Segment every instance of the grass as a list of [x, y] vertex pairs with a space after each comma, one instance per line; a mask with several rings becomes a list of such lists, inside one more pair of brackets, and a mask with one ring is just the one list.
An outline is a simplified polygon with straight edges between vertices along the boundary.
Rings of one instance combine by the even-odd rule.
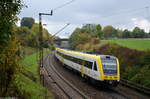
[[[16, 75], [16, 80], [17, 86], [22, 93], [22, 94], [25, 98], [32, 99], [43, 99], [46, 91], [47, 91], [47, 89], [43, 87], [40, 83], [40, 79], [38, 71], [38, 67], [37, 60], [38, 53], [36, 53], [26, 56], [25, 57], [21, 62], [21, 64], [23, 67], [23, 73], [18, 73], [20, 74]], [[53, 99], [52, 95], [50, 93], [46, 94], [50, 97], [47, 99]], [[44, 50], [45, 54], [47, 53], [46, 49], [45, 52]], [[25, 75], [26, 74], [28, 75]]]
[[43, 87], [43, 86], [38, 83], [33, 81], [29, 78], [23, 75], [24, 74], [20, 74], [16, 76], [17, 85], [19, 90], [21, 91], [21, 95], [25, 98], [32, 99], [43, 99], [44, 95], [44, 92], [48, 91]]
[[35, 54], [32, 54], [28, 56], [27, 56], [21, 61], [21, 65], [22, 64], [24, 69], [28, 72], [32, 73], [35, 78], [39, 80], [38, 67], [37, 61], [38, 53], [33, 53]]
[[145, 51], [146, 50], [150, 50], [150, 40], [134, 39], [118, 39], [114, 40], [103, 40], [103, 42], [106, 42], [115, 43], [119, 45], [133, 49]]

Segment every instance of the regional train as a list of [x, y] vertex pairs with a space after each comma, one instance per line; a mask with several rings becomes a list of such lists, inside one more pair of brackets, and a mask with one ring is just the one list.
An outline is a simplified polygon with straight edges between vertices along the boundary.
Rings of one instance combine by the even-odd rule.
[[98, 82], [99, 84], [103, 84], [113, 87], [111, 86], [115, 87], [117, 86], [120, 80], [120, 75], [119, 62], [117, 58], [113, 56], [107, 55], [91, 54], [75, 51], [60, 48], [56, 48], [55, 51], [55, 56], [61, 63], [70, 68], [80, 73], [82, 77], [87, 78], [95, 82]]

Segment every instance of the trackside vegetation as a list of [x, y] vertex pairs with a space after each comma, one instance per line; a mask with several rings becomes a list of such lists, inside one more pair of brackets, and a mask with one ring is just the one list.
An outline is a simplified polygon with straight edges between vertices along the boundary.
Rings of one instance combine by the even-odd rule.
[[16, 16], [20, 11], [23, 6], [22, 0], [1, 0], [0, 3], [0, 97], [16, 96], [18, 93], [18, 89], [17, 89], [15, 84], [14, 83], [15, 76], [19, 70], [20, 66], [18, 63], [18, 62], [20, 59], [19, 54], [18, 56], [19, 45], [20, 45], [15, 36], [15, 34], [13, 30], [13, 28], [18, 19], [17, 18]]
[[[16, 76], [15, 82], [16, 82], [17, 87], [20, 91], [21, 92], [20, 95], [22, 98], [31, 99], [42, 99], [46, 96], [48, 96], [48, 99], [53, 99], [53, 96], [49, 93], [48, 93], [47, 89], [43, 87], [40, 83], [40, 79], [38, 71], [38, 64], [37, 59], [38, 53], [34, 53], [26, 56], [24, 57], [26, 58], [22, 59], [21, 64], [23, 66], [21, 72], [22, 70], [22, 73], [18, 73]], [[46, 54], [46, 49], [45, 52]], [[31, 48], [30, 49], [31, 51]]]

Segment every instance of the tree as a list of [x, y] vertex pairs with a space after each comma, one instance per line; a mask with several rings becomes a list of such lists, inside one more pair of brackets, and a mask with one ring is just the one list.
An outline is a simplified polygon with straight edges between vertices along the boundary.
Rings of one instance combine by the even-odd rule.
[[123, 31], [122, 37], [125, 38], [130, 38], [131, 36], [130, 35], [130, 31], [126, 29]]
[[104, 36], [106, 39], [113, 37], [116, 37], [117, 33], [116, 29], [112, 26], [110, 25], [106, 26], [105, 26], [103, 30]]
[[75, 49], [79, 44], [83, 44], [89, 42], [91, 38], [91, 35], [88, 33], [82, 33], [80, 28], [76, 28], [75, 30], [69, 38], [69, 43], [72, 49]]
[[[31, 31], [35, 36], [39, 35], [39, 24], [35, 23], [35, 25], [34, 23], [31, 29]], [[43, 28], [42, 31], [43, 29], [42, 33], [43, 31], [43, 36], [44, 40], [45, 40], [49, 39], [51, 35], [48, 31], [47, 29]]]
[[21, 22], [21, 26], [24, 26], [29, 28], [30, 30], [35, 22], [35, 20], [33, 18], [29, 17], [25, 17], [23, 18], [22, 18]]
[[119, 38], [122, 38], [123, 32], [123, 30], [118, 28], [115, 30], [117, 31], [117, 35], [115, 35]]
[[17, 20], [16, 14], [18, 14], [22, 7], [21, 0], [1, 0], [0, 5], [0, 97], [4, 97], [10, 93], [13, 93], [13, 91], [8, 91], [8, 88], [14, 84], [12, 83], [15, 77], [16, 76], [14, 76], [16, 72], [19, 65], [18, 66], [18, 61], [19, 59], [17, 54], [15, 53], [18, 51], [18, 47], [19, 45], [16, 40], [14, 35], [15, 35], [13, 31], [13, 27], [14, 25]]
[[14, 31], [16, 34], [17, 39], [20, 43], [20, 44], [24, 46], [28, 46], [28, 43], [30, 38], [29, 38], [32, 33], [31, 32], [27, 27], [16, 27], [15, 26]]
[[140, 27], [135, 27], [132, 32], [132, 37], [137, 38], [144, 38], [145, 36], [145, 31], [144, 30], [139, 28]]
[[96, 29], [96, 25], [94, 24], [88, 24], [84, 25], [81, 29], [81, 33], [87, 33], [91, 35], [93, 37], [97, 36]]
[[101, 25], [99, 24], [97, 25], [96, 26], [96, 32], [99, 38], [102, 39], [103, 38], [103, 34]]

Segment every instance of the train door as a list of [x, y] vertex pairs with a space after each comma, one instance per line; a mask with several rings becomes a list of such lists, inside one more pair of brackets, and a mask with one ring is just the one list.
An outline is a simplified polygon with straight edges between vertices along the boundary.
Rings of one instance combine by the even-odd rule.
[[85, 62], [86, 61], [82, 60], [81, 71], [81, 76], [84, 77], [84, 70]]

